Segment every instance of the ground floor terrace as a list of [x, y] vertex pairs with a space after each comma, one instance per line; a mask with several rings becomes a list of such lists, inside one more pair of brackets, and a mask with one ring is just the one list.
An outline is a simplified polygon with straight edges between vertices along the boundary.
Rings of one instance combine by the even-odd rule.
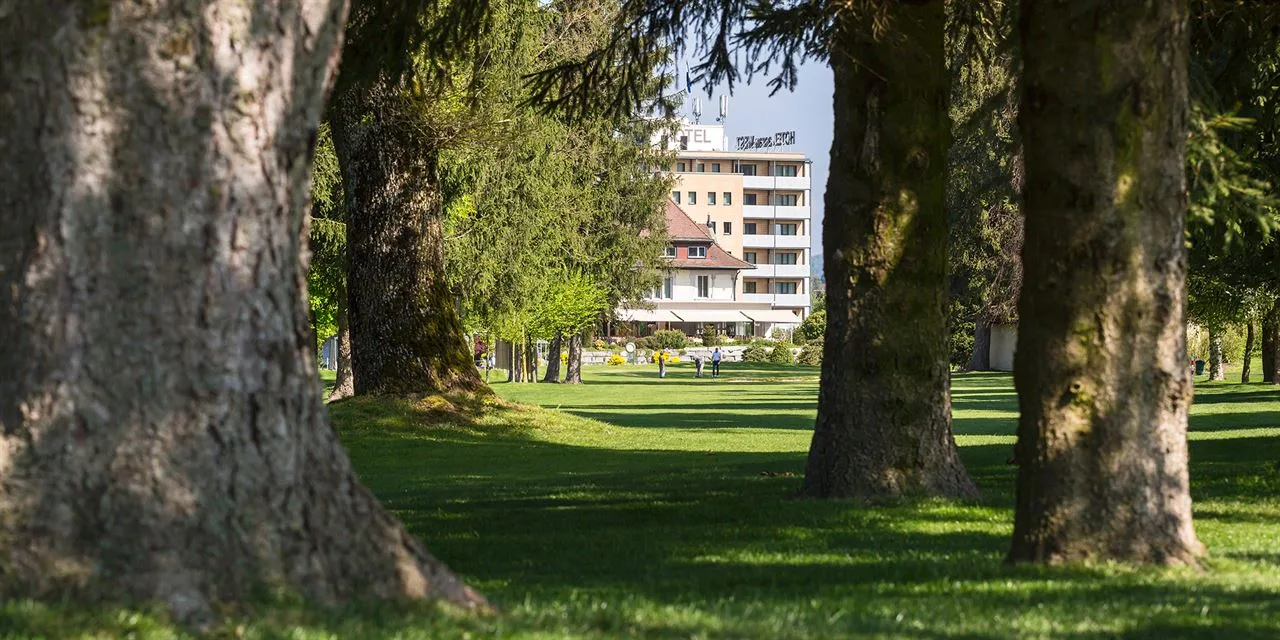
[[806, 308], [745, 307], [693, 308], [687, 307], [660, 307], [652, 309], [619, 309], [616, 313], [616, 319], [606, 327], [608, 338], [643, 337], [661, 330], [677, 330], [689, 336], [700, 336], [706, 327], [713, 327], [718, 335], [730, 338], [753, 337], [768, 337], [777, 329], [788, 332], [794, 330], [808, 313]]

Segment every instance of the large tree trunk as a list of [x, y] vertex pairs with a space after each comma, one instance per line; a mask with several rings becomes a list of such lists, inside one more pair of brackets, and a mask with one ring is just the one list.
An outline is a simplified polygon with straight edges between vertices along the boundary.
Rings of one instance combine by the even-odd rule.
[[345, 286], [340, 286], [336, 292], [337, 300], [337, 308], [336, 319], [338, 332], [336, 337], [337, 355], [337, 363], [335, 384], [329, 398], [329, 402], [344, 399], [354, 395], [354, 377], [352, 368], [351, 357], [350, 327], [348, 318]]
[[519, 342], [511, 341], [511, 370], [509, 374], [509, 382], [523, 382], [525, 378], [524, 373], [525, 373], [524, 356], [525, 352], [523, 338]]
[[835, 126], [823, 229], [828, 282], [828, 310], [817, 419], [804, 479], [803, 495], [825, 498], [855, 497], [872, 498], [916, 493], [971, 498], [978, 494], [960, 461], [951, 429], [946, 321], [947, 220], [944, 204], [950, 124], [947, 105], [950, 88], [943, 45], [945, 14], [943, 0], [890, 4], [893, 36], [871, 37], [868, 26], [852, 21], [838, 26], [833, 54]]
[[1011, 561], [1049, 562], [1096, 559], [1168, 564], [1194, 563], [1203, 550], [1193, 531], [1188, 480], [1186, 430], [1192, 383], [1186, 357], [1184, 223], [1186, 206], [1184, 153], [1187, 125], [1187, 9], [1185, 0], [1121, 3], [1098, 0], [1064, 3], [1023, 0], [1021, 33], [1024, 56], [1022, 130], [1026, 161], [1024, 279], [1019, 305], [1019, 334], [1014, 375], [1020, 404], [1016, 460], [1020, 463]]
[[548, 360], [545, 374], [542, 380], [545, 383], [559, 383], [561, 361], [560, 360], [563, 349], [563, 336], [558, 335], [553, 338], [550, 344], [548, 356]]
[[438, 173], [438, 143], [419, 120], [418, 106], [402, 96], [400, 88], [381, 82], [369, 87], [353, 87], [335, 96], [331, 116], [333, 139], [343, 178], [346, 201], [348, 245], [348, 296], [356, 393], [423, 393], [478, 392], [486, 389], [473, 362], [444, 274], [443, 206]]
[[1255, 348], [1255, 337], [1254, 322], [1251, 320], [1246, 323], [1246, 339], [1242, 361], [1241, 370], [1241, 383], [1249, 383], [1251, 375], [1251, 362]]
[[991, 327], [984, 317], [980, 316], [975, 320], [975, 334], [974, 345], [968, 370], [973, 371], [987, 371], [991, 370], [990, 357], [990, 351], [992, 332]]
[[1261, 358], [1263, 381], [1267, 383], [1280, 384], [1280, 341], [1280, 298], [1278, 298], [1270, 311], [1264, 318], [1261, 324]]
[[579, 384], [583, 381], [581, 380], [582, 354], [583, 350], [582, 345], [583, 338], [581, 333], [570, 336], [568, 355], [567, 370], [564, 382], [567, 384]]
[[330, 602], [362, 598], [441, 597], [469, 607], [485, 603], [446, 569], [358, 482], [324, 408], [306, 302], [305, 227], [312, 146], [342, 29], [342, 0], [224, 0], [91, 3], [51, 0], [28, 3], [0, 19], [0, 272], [0, 425], [0, 571], [6, 596], [160, 601], [183, 622], [202, 624], [225, 602], [252, 598], [278, 588]]
[[1212, 381], [1225, 380], [1225, 376], [1224, 357], [1222, 347], [1222, 337], [1221, 330], [1212, 330], [1209, 334], [1209, 374], [1208, 379]]
[[526, 340], [526, 350], [524, 360], [526, 368], [525, 377], [525, 381], [529, 383], [533, 383], [537, 382], [539, 358], [538, 359], [537, 345], [535, 340]]

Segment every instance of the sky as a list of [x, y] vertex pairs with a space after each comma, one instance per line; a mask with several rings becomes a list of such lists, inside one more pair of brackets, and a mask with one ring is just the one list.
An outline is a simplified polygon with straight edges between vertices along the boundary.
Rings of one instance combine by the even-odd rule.
[[[726, 134], [731, 144], [735, 137], [745, 135], [766, 136], [781, 131], [796, 131], [796, 145], [791, 150], [804, 153], [813, 163], [811, 206], [813, 220], [811, 242], [814, 256], [820, 252], [824, 199], [833, 129], [833, 110], [832, 103], [833, 81], [830, 69], [825, 63], [810, 61], [801, 67], [798, 84], [794, 92], [783, 90], [771, 97], [767, 77], [757, 77], [752, 84], [736, 84], [729, 100]], [[695, 83], [692, 97], [701, 97], [703, 101], [702, 123], [713, 123], [719, 114], [719, 96], [728, 93], [726, 86], [717, 87], [713, 94], [704, 93]], [[690, 98], [682, 113], [692, 119]], [[681, 84], [685, 66], [681, 65]]]

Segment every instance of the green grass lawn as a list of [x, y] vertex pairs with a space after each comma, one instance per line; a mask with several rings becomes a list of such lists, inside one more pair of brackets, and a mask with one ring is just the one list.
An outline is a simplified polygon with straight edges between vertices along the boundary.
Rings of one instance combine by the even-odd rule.
[[[796, 500], [816, 404], [816, 370], [802, 367], [727, 364], [722, 379], [693, 379], [691, 366], [681, 365], [660, 381], [653, 366], [587, 368], [584, 386], [496, 384], [500, 397], [529, 406], [490, 402], [483, 408], [355, 399], [332, 404], [332, 413], [362, 478], [438, 555], [503, 609], [498, 617], [474, 620], [429, 607], [379, 607], [327, 612], [280, 606], [230, 619], [219, 633], [252, 637], [720, 637], [729, 638], [934, 637], [1280, 637], [1280, 387], [1199, 382], [1190, 433], [1196, 529], [1211, 553], [1202, 570], [1158, 570], [1096, 565], [1050, 568], [1003, 565], [1010, 534], [1015, 467], [1009, 465], [1017, 407], [1009, 375], [961, 374], [954, 378], [955, 428], [963, 459], [985, 495], [979, 504], [918, 501], [870, 507], [852, 503]], [[63, 608], [14, 602], [0, 608], [0, 622], [24, 635], [166, 636], [178, 633], [154, 615], [122, 612], [69, 612]]]

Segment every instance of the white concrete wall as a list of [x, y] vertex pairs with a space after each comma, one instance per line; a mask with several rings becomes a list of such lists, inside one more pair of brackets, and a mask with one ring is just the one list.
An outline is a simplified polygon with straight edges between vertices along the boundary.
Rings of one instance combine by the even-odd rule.
[[1013, 371], [1014, 357], [1016, 351], [1017, 333], [1017, 325], [995, 325], [991, 327], [990, 360], [991, 369], [999, 371]]
[[[671, 274], [673, 278], [673, 297], [669, 299], [661, 299], [647, 298], [654, 302], [689, 302], [715, 300], [713, 301], [735, 301], [735, 289], [733, 272], [727, 271], [693, 270], [677, 270]], [[709, 298], [698, 297], [697, 278], [700, 274], [709, 277]]]

